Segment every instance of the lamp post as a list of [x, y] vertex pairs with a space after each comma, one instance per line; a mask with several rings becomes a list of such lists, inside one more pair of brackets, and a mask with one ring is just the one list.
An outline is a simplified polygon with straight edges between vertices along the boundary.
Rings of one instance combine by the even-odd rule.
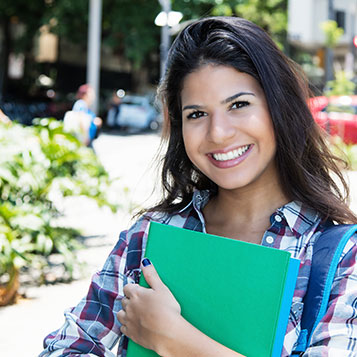
[[100, 72], [100, 59], [101, 37], [102, 6], [102, 0], [89, 0], [89, 14], [88, 37], [87, 66], [87, 83], [91, 85], [94, 90], [95, 94], [95, 99], [92, 108], [95, 114], [97, 114], [99, 105], [99, 94]]
[[[325, 62], [326, 60], [326, 66], [325, 68], [326, 72], [325, 76], [326, 82], [333, 80], [334, 76], [333, 71], [333, 56], [334, 58], [333, 49], [329, 47], [328, 47], [326, 51]], [[334, 7], [333, 0], [328, 0], [328, 20], [335, 20], [334, 11]]]
[[170, 13], [171, 9], [171, 0], [159, 0], [160, 3], [162, 7], [162, 11], [164, 12], [166, 16], [166, 20], [165, 24], [161, 28], [161, 35], [160, 56], [160, 78], [162, 78], [165, 72], [166, 66], [166, 61], [169, 49], [170, 43], [170, 36], [168, 23], [167, 18], [168, 20], [168, 14]]
[[164, 77], [166, 66], [166, 62], [169, 50], [170, 44], [170, 28], [178, 24], [183, 16], [181, 12], [171, 11], [171, 0], [159, 0], [160, 4], [161, 4], [162, 10], [155, 19], [155, 24], [161, 27], [161, 33], [160, 56], [160, 78]]

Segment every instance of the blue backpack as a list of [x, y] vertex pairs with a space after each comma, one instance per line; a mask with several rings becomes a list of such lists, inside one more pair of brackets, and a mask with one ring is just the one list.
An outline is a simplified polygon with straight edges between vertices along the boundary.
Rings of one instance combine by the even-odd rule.
[[311, 337], [318, 324], [326, 313], [332, 285], [339, 261], [344, 248], [348, 241], [357, 231], [357, 225], [331, 225], [322, 233], [314, 244], [310, 278], [306, 294], [304, 298], [304, 309], [302, 314], [301, 327], [301, 331], [298, 340], [297, 345], [291, 355], [302, 355], [310, 344]]

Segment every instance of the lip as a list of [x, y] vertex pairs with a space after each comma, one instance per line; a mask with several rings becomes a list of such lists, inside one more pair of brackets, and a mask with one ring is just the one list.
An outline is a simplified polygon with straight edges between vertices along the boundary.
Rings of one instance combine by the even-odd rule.
[[247, 145], [245, 145], [236, 147], [237, 148], [229, 149], [219, 150], [212, 152], [211, 152], [207, 155], [211, 163], [215, 166], [222, 169], [226, 168], [230, 168], [238, 165], [248, 157], [254, 145], [255, 144], [249, 144], [250, 146], [248, 150], [242, 155], [234, 159], [224, 161], [220, 161], [216, 160], [213, 158], [213, 154], [222, 153], [226, 153], [233, 150], [240, 148]]
[[248, 145], [253, 145], [251, 144], [247, 144], [245, 145], [241, 145], [234, 147], [218, 150], [210, 152], [208, 155], [218, 154], [221, 153], [225, 153], [236, 150], [240, 148], [242, 148]]

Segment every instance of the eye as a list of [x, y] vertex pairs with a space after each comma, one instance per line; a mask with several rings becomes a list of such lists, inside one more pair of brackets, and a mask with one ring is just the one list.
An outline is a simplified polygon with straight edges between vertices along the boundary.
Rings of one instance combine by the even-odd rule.
[[250, 103], [247, 101], [236, 101], [231, 104], [230, 109], [237, 109], [242, 108], [248, 106], [249, 106]]
[[197, 119], [201, 117], [206, 116], [206, 113], [202, 111], [195, 111], [187, 115], [187, 119]]

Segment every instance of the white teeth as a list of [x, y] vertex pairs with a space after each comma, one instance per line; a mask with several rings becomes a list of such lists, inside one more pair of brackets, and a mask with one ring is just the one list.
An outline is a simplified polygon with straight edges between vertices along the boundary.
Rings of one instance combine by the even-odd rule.
[[239, 148], [226, 153], [220, 153], [214, 154], [212, 155], [215, 160], [220, 161], [224, 161], [231, 160], [237, 158], [242, 155], [249, 149], [250, 145], [245, 145], [247, 146], [241, 147]]

